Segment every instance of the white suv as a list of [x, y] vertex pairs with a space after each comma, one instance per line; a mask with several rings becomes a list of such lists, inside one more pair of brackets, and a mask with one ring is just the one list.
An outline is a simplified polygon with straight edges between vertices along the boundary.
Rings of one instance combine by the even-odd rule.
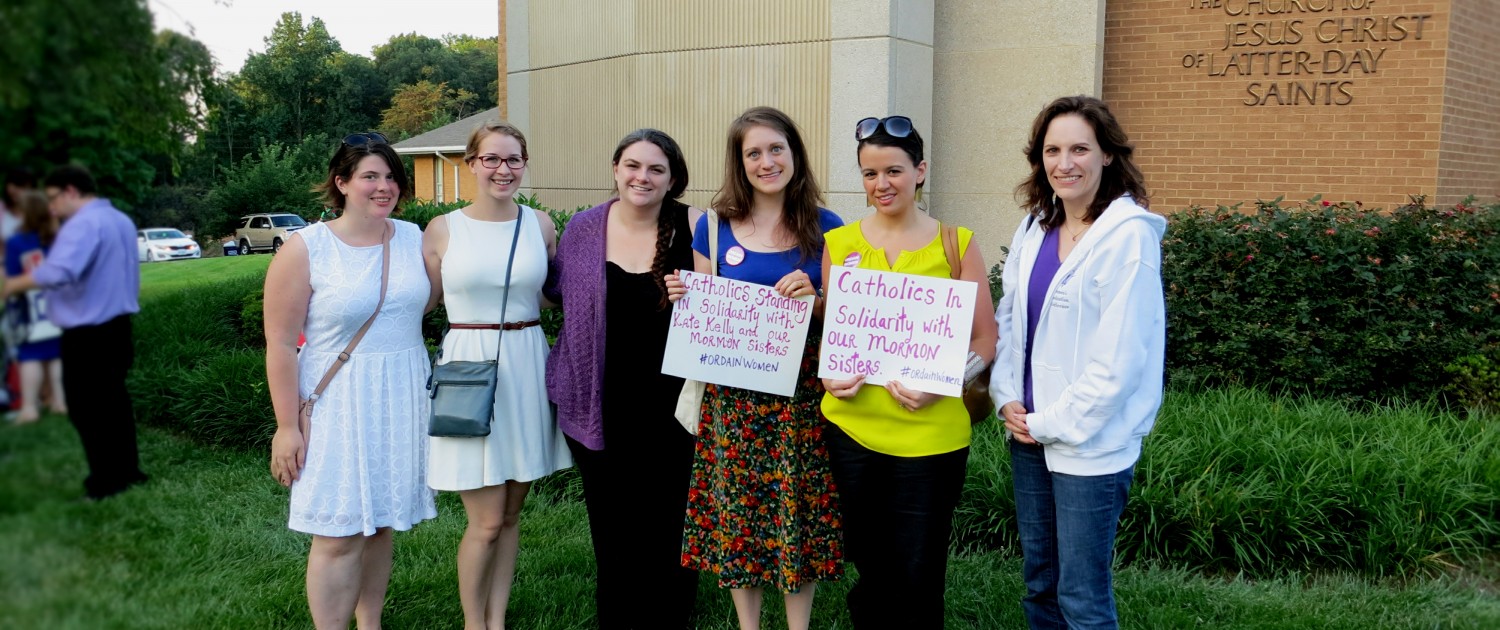
[[239, 254], [249, 254], [257, 250], [267, 250], [276, 253], [291, 233], [301, 229], [308, 225], [301, 217], [293, 214], [277, 213], [275, 214], [259, 214], [244, 216], [242, 226], [235, 231]]

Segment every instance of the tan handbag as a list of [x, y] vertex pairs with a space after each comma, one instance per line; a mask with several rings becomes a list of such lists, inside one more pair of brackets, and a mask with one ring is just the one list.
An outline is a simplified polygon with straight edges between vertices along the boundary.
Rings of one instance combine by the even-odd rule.
[[[989, 417], [995, 409], [989, 393], [989, 384], [992, 368], [990, 363], [977, 376], [964, 384], [961, 397], [973, 423], [977, 423]], [[957, 280], [961, 273], [961, 258], [959, 250], [957, 227], [940, 224], [943, 246], [950, 268], [950, 278]]]
[[[685, 379], [683, 387], [679, 395], [674, 412], [675, 417], [687, 432], [696, 435], [706, 389], [706, 382], [690, 379]], [[717, 248], [718, 236], [718, 217], [713, 208], [706, 209], [708, 236], [712, 275], [717, 275], [718, 252]]]

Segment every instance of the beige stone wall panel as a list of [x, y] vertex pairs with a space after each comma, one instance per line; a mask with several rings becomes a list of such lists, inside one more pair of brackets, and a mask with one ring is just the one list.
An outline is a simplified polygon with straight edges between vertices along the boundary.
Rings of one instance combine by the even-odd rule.
[[1030, 170], [1022, 152], [1035, 114], [1055, 97], [1072, 94], [1099, 94], [1102, 69], [1104, 2], [1100, 0], [947, 0], [936, 3], [933, 57], [932, 133], [929, 153], [932, 164], [930, 208], [935, 217], [974, 228], [982, 242], [987, 261], [993, 262], [1024, 215], [1011, 191]]
[[529, 3], [526, 13], [530, 31], [528, 69], [546, 68], [636, 54], [741, 47], [829, 40], [830, 35], [829, 0], [716, 0], [697, 2], [674, 0], [552, 0]]
[[[683, 148], [689, 167], [688, 202], [705, 205], [720, 185], [724, 168], [725, 140], [729, 123], [747, 107], [765, 104], [783, 109], [803, 128], [812, 170], [819, 178], [827, 177], [827, 138], [819, 131], [828, 127], [829, 43], [825, 42], [703, 49], [634, 55], [542, 69], [525, 73], [529, 98], [527, 124], [538, 167], [531, 171], [529, 185], [551, 206], [554, 199], [602, 201], [612, 186], [609, 159], [619, 139], [634, 129], [653, 126], [673, 136]], [[569, 165], [547, 160], [547, 155], [572, 156]]]

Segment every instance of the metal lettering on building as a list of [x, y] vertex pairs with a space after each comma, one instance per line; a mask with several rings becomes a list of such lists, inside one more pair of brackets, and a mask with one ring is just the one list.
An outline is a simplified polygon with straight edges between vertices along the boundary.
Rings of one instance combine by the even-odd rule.
[[1432, 14], [1375, 15], [1377, 0], [1188, 0], [1189, 10], [1219, 10], [1235, 21], [1225, 23], [1216, 49], [1182, 54], [1181, 67], [1202, 71], [1206, 77], [1244, 80], [1243, 104], [1247, 106], [1282, 105], [1348, 105], [1355, 102], [1359, 80], [1380, 73], [1382, 58], [1400, 42], [1419, 40], [1431, 29]]

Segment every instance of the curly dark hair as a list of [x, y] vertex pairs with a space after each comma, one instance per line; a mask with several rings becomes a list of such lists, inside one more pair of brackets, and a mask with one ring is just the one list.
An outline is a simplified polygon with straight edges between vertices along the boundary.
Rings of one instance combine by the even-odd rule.
[[1054, 201], [1054, 191], [1048, 179], [1043, 160], [1045, 137], [1052, 120], [1064, 115], [1079, 115], [1093, 129], [1101, 151], [1113, 159], [1103, 167], [1099, 188], [1085, 216], [1085, 221], [1094, 222], [1112, 201], [1127, 193], [1141, 207], [1149, 207], [1149, 199], [1143, 175], [1132, 160], [1134, 148], [1121, 126], [1102, 99], [1080, 95], [1058, 98], [1045, 107], [1034, 121], [1030, 138], [1024, 151], [1032, 172], [1015, 189], [1016, 198], [1029, 213], [1034, 214], [1043, 226], [1050, 229], [1061, 225], [1067, 217], [1060, 205]]

